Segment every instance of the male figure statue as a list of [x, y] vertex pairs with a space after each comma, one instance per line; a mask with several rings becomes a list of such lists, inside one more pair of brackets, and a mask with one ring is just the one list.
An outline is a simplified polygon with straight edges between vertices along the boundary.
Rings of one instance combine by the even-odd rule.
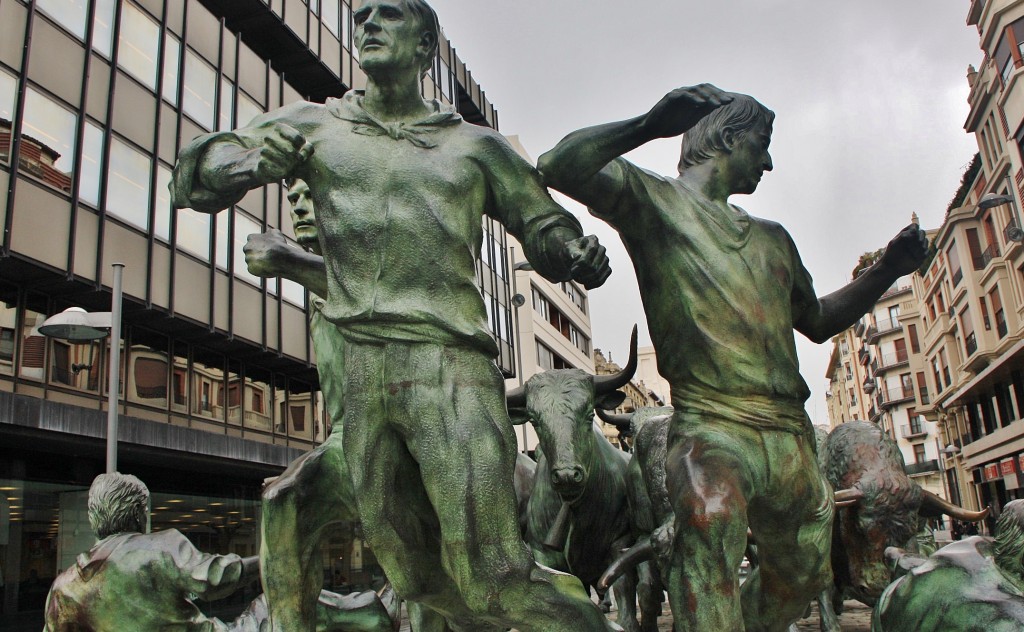
[[[137, 477], [115, 473], [98, 475], [89, 489], [88, 518], [100, 541], [55, 580], [46, 599], [44, 632], [76, 632], [82, 630], [97, 632], [147, 632], [155, 630], [179, 630], [183, 632], [259, 632], [268, 610], [261, 594], [239, 618], [229, 623], [205, 616], [192, 600], [198, 597], [208, 600], [224, 598], [257, 578], [259, 560], [235, 555], [216, 555], [200, 552], [177, 529], [148, 534], [149, 490]], [[392, 617], [372, 591], [344, 597], [326, 591], [319, 594], [316, 625], [317, 631], [386, 632], [392, 628]]]
[[[816, 464], [813, 431], [802, 406], [810, 393], [798, 372], [793, 329], [820, 343], [855, 322], [898, 277], [915, 269], [924, 258], [925, 237], [911, 224], [893, 240], [878, 263], [845, 288], [818, 300], [791, 238], [779, 224], [752, 217], [727, 201], [731, 195], [753, 193], [764, 171], [773, 169], [768, 149], [774, 114], [749, 96], [726, 93], [708, 84], [669, 92], [647, 115], [573, 132], [539, 160], [546, 183], [584, 203], [618, 230], [633, 260], [661, 373], [670, 382], [674, 409], [666, 466], [668, 488], [675, 515], [667, 579], [676, 630], [786, 630], [830, 577], [829, 553], [834, 502]], [[619, 156], [655, 138], [684, 134], [678, 178], [664, 178], [637, 167]], [[738, 570], [746, 546], [748, 525], [759, 547], [760, 565], [739, 591]]]
[[[516, 442], [505, 408], [502, 377], [493, 362], [497, 347], [486, 326], [486, 312], [475, 282], [475, 261], [482, 239], [482, 215], [494, 216], [523, 241], [526, 254], [537, 270], [554, 280], [574, 278], [590, 288], [602, 284], [610, 272], [604, 250], [593, 237], [583, 238], [578, 221], [548, 197], [536, 173], [495, 131], [464, 123], [454, 111], [420, 97], [422, 75], [432, 65], [439, 37], [436, 15], [422, 0], [365, 0], [354, 13], [354, 40], [367, 81], [366, 92], [353, 92], [325, 104], [297, 103], [259, 117], [244, 129], [197, 138], [180, 156], [172, 186], [174, 205], [213, 213], [240, 200], [246, 191], [290, 176], [306, 180], [313, 197], [329, 287], [323, 313], [345, 336], [344, 453], [350, 469], [364, 535], [400, 596], [427, 604], [459, 628], [500, 625], [524, 630], [604, 630], [608, 625], [575, 579], [536, 567], [518, 533], [512, 484]], [[298, 608], [281, 607], [279, 573], [269, 566], [263, 570], [275, 632], [312, 630], [313, 589], [296, 584], [303, 596]], [[295, 276], [324, 274], [316, 256], [295, 250]], [[300, 550], [316, 541], [299, 524], [295, 532], [274, 534], [264, 546], [299, 537]]]

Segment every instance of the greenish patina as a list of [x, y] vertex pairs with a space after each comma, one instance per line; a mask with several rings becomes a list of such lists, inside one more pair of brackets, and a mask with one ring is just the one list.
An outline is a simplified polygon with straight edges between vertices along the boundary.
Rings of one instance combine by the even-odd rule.
[[925, 557], [890, 547], [885, 555], [901, 577], [889, 585], [875, 606], [872, 623], [872, 632], [894, 632], [908, 630], [919, 632], [1009, 632], [1024, 629], [1024, 501], [1018, 500], [1006, 504], [998, 520], [995, 539], [977, 536], [954, 542]]
[[[916, 269], [924, 253], [924, 235], [914, 224], [894, 238], [878, 263], [845, 288], [819, 300], [790, 236], [778, 223], [753, 217], [727, 201], [734, 194], [751, 194], [772, 163], [768, 151], [774, 114], [749, 96], [727, 93], [707, 84], [672, 91], [643, 116], [573, 132], [539, 160], [546, 183], [580, 201], [617, 229], [634, 263], [661, 374], [670, 382], [675, 413], [669, 431], [666, 477], [675, 518], [666, 580], [677, 630], [786, 630], [830, 577], [829, 552], [833, 506], [831, 491], [816, 466], [813, 432], [802, 407], [810, 392], [799, 375], [793, 328], [819, 343], [854, 323], [897, 278]], [[619, 156], [651, 140], [685, 133], [678, 178], [663, 177], [630, 164]], [[747, 541], [748, 525], [759, 547], [760, 564], [740, 590], [738, 571]]]
[[[460, 630], [495, 625], [527, 630], [608, 630], [608, 625], [574, 577], [551, 573], [535, 565], [518, 532], [512, 481], [516, 445], [505, 407], [502, 378], [493, 361], [497, 348], [489, 332], [482, 298], [475, 284], [475, 261], [481, 247], [483, 215], [499, 219], [521, 242], [534, 268], [552, 280], [576, 279], [590, 288], [602, 284], [610, 272], [604, 250], [593, 237], [583, 237], [578, 221], [551, 200], [534, 169], [494, 130], [467, 124], [449, 107], [421, 98], [421, 76], [434, 60], [438, 39], [437, 17], [422, 0], [366, 0], [354, 13], [354, 39], [368, 86], [323, 104], [296, 103], [259, 117], [243, 129], [196, 138], [180, 155], [171, 189], [174, 205], [213, 213], [239, 201], [246, 191], [291, 176], [307, 182], [316, 211], [323, 258], [294, 250], [289, 277], [311, 288], [326, 274], [327, 291], [322, 312], [343, 333], [345, 371], [342, 449], [349, 468], [364, 534], [393, 585], [402, 597], [428, 605]], [[274, 631], [312, 630], [313, 586], [290, 587], [298, 597], [279, 599], [273, 585], [287, 580], [268, 567], [265, 579]], [[316, 540], [298, 520], [291, 531], [264, 534], [264, 547], [290, 537], [300, 540], [295, 550], [304, 553]]]
[[[100, 541], [54, 581], [46, 601], [44, 632], [147, 632], [158, 630], [181, 632], [259, 632], [269, 616], [263, 594], [236, 620], [228, 622], [205, 616], [193, 601], [198, 598], [212, 600], [226, 597], [258, 578], [258, 557], [242, 558], [234, 554], [217, 555], [200, 552], [177, 529], [148, 534], [149, 490], [134, 476], [116, 473], [99, 475], [90, 487], [88, 503], [89, 520]], [[318, 590], [314, 621], [317, 632], [384, 632], [392, 629], [392, 615], [373, 591], [345, 596]]]

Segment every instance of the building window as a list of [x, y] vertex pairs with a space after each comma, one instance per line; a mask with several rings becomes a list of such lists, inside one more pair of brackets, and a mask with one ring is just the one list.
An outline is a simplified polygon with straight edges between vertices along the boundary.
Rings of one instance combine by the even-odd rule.
[[959, 261], [959, 257], [955, 241], [953, 241], [947, 252], [947, 256], [952, 276], [952, 280], [954, 287], [958, 285], [963, 275], [961, 266]]
[[563, 369], [568, 369], [573, 368], [571, 365], [541, 342], [537, 341], [537, 361], [539, 368], [546, 370]]
[[112, 138], [110, 146], [110, 159], [107, 184], [106, 207], [108, 213], [144, 230], [149, 228], [149, 208], [152, 160], [149, 156], [131, 147], [117, 138]]
[[160, 38], [160, 26], [142, 11], [130, 3], [123, 3], [121, 14], [117, 60], [119, 66], [152, 90], [157, 89], [158, 61]]
[[249, 125], [256, 117], [264, 113], [263, 108], [247, 95], [239, 89], [237, 101], [237, 114], [236, 127]]
[[206, 261], [210, 260], [210, 227], [211, 216], [207, 214], [198, 212], [191, 209], [178, 209], [177, 214], [177, 222], [176, 241], [178, 247]]
[[156, 177], [155, 206], [154, 221], [152, 229], [155, 236], [166, 241], [170, 242], [171, 216], [172, 212], [170, 198], [169, 187], [172, 177], [172, 170], [158, 163]]
[[163, 77], [162, 90], [162, 97], [176, 107], [178, 101], [179, 73], [179, 69], [181, 50], [181, 46], [177, 38], [167, 32], [164, 38]]
[[321, 19], [323, 23], [336, 38], [341, 39], [339, 4], [341, 0], [323, 0], [321, 14]]
[[102, 129], [90, 122], [86, 122], [83, 137], [82, 158], [80, 170], [79, 189], [79, 197], [82, 201], [95, 207], [99, 207], [99, 197], [102, 167], [103, 163], [103, 146], [104, 134]]
[[[164, 354], [143, 347], [139, 349], [133, 349], [133, 355], [135, 359], [133, 375], [134, 379], [134, 387], [131, 398], [145, 403], [149, 400], [163, 400], [161, 405], [166, 406], [166, 402], [168, 390], [168, 364]], [[139, 357], [140, 353], [146, 355]], [[151, 355], [158, 357], [147, 357]]]
[[235, 127], [233, 118], [234, 110], [234, 87], [233, 83], [223, 76], [220, 83], [220, 96], [218, 126], [218, 131], [229, 131]]
[[88, 14], [88, 0], [36, 0], [36, 7], [80, 40], [84, 41]]
[[910, 339], [911, 349], [914, 354], [920, 354], [920, 345], [917, 331], [916, 324], [910, 324], [907, 326], [909, 339]]
[[977, 341], [974, 329], [972, 317], [968, 307], [965, 307], [960, 316], [962, 330], [966, 356], [972, 355], [977, 349]]
[[26, 90], [22, 127], [21, 169], [41, 180], [50, 186], [70, 194], [74, 158], [76, 146], [75, 135], [77, 123], [77, 115], [32, 88]]
[[12, 125], [18, 83], [15, 77], [0, 69], [0, 162], [9, 162], [11, 139], [12, 141]]
[[918, 443], [913, 446], [914, 453], [915, 463], [924, 463], [927, 459], [926, 455], [925, 446], [923, 443]]
[[116, 0], [95, 0], [92, 48], [105, 57], [110, 59], [112, 51], [113, 31], [112, 27], [115, 13]]
[[204, 61], [193, 51], [186, 49], [185, 62], [185, 88], [183, 94], [183, 109], [194, 121], [207, 130], [213, 130], [216, 122], [216, 112], [214, 107], [218, 82], [216, 70]]
[[216, 214], [211, 218], [214, 223], [214, 256], [216, 266], [223, 270], [228, 270], [229, 254], [229, 224], [231, 220], [231, 216], [235, 214], [235, 209], [233, 208], [228, 211]]
[[[280, 281], [280, 290], [282, 298], [295, 305], [301, 307], [305, 306], [305, 290], [303, 286], [291, 280], [282, 278]], [[276, 281], [276, 279], [268, 279], [268, 291], [277, 294], [276, 286], [270, 290], [271, 281]]]

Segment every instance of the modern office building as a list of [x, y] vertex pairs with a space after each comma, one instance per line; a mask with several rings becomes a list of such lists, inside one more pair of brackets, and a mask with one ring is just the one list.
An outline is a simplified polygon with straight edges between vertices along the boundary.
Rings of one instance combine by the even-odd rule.
[[[249, 193], [238, 205], [215, 216], [170, 209], [167, 186], [178, 149], [196, 135], [241, 126], [260, 113], [303, 98], [320, 101], [366, 84], [353, 50], [350, 0], [0, 0], [0, 391], [0, 630], [40, 629], [42, 601], [51, 579], [93, 541], [83, 512], [85, 492], [94, 476], [104, 470], [105, 396], [112, 383], [120, 394], [120, 470], [138, 475], [153, 491], [153, 527], [182, 529], [201, 549], [250, 555], [258, 551], [259, 493], [262, 481], [326, 438], [330, 422], [324, 415], [308, 333], [305, 291], [293, 283], [248, 275], [241, 249], [247, 235], [275, 227], [292, 234], [284, 192], [277, 184]], [[115, 379], [106, 373], [109, 342], [70, 343], [41, 336], [38, 325], [69, 306], [104, 312], [111, 306], [111, 263], [125, 263], [121, 367]], [[505, 233], [488, 219], [478, 276], [501, 347], [500, 367], [514, 376], [509, 277]], [[435, 63], [422, 85], [425, 96], [454, 104], [469, 123], [497, 127], [497, 113], [444, 37]], [[338, 532], [324, 554], [325, 579], [330, 586], [371, 584], [378, 574], [371, 553], [349, 532]]]

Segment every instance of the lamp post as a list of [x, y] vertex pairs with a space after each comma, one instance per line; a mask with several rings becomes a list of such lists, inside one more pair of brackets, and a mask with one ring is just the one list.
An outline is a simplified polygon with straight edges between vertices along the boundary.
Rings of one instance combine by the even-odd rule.
[[[1007, 227], [1005, 235], [1008, 240], [1016, 242], [1024, 242], [1024, 229], [1019, 217], [1019, 211], [1012, 187], [1009, 188], [1010, 193], [1003, 195], [998, 195], [993, 192], [985, 194], [979, 201], [977, 205], [979, 209], [987, 209], [1004, 204], [1010, 204], [1013, 211], [1014, 221], [1014, 225]], [[1007, 177], [1008, 186], [1010, 184], [1009, 177]]]
[[[533, 266], [527, 261], [515, 262], [515, 248], [510, 246], [510, 255], [513, 262], [512, 273], [513, 296], [511, 301], [514, 307], [515, 339], [517, 370], [517, 376], [520, 386], [524, 384], [523, 373], [523, 366], [519, 308], [526, 304], [526, 298], [517, 292], [517, 272], [521, 270], [526, 271], [533, 271]], [[528, 452], [526, 423], [521, 428], [523, 447], [523, 453]]]
[[120, 351], [122, 296], [122, 275], [124, 267], [124, 263], [113, 263], [112, 307], [110, 312], [100, 312], [90, 313], [80, 308], [73, 307], [46, 319], [39, 329], [41, 335], [77, 342], [84, 342], [102, 339], [108, 335], [107, 328], [111, 339], [111, 346], [108, 374], [109, 385], [108, 390], [107, 438], [106, 445], [106, 473], [117, 472], [117, 447], [118, 425], [117, 403], [120, 381]]

